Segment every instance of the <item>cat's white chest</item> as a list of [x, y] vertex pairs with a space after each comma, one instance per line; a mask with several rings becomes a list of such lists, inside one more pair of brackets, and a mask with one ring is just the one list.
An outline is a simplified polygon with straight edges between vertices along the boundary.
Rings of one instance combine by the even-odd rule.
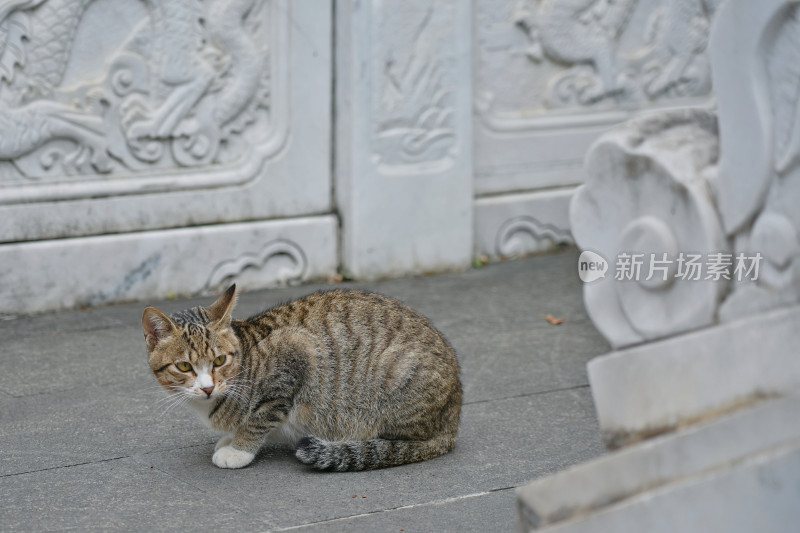
[[211, 429], [216, 429], [212, 424], [209, 416], [212, 408], [216, 402], [199, 400], [192, 400], [188, 402], [191, 411], [195, 413], [205, 426]]
[[[290, 446], [294, 446], [299, 439], [309, 434], [308, 429], [298, 420], [297, 407], [293, 407], [289, 412], [285, 421], [281, 424], [275, 427], [268, 435], [268, 440], [274, 443], [283, 444]], [[209, 416], [215, 403], [201, 400], [197, 401], [193, 400], [188, 403], [191, 411], [197, 415], [197, 416], [207, 428], [220, 432], [220, 428], [216, 428], [212, 423]]]

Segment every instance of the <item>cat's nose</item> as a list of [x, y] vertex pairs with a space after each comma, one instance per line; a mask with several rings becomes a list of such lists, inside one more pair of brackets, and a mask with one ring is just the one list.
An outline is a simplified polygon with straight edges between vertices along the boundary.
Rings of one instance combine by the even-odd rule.
[[201, 390], [205, 392], [209, 398], [214, 389], [214, 386], [212, 386], [210, 387], [201, 388]]

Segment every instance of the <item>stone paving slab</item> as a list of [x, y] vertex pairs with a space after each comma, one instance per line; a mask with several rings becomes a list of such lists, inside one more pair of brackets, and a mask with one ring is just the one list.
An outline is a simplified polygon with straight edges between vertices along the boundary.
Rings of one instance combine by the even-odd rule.
[[[190, 486], [156, 469], [151, 469], [131, 459], [122, 459], [0, 478], [0, 531], [91, 531], [136, 530], [143, 532], [182, 530], [263, 531], [273, 527], [267, 516], [258, 518], [253, 514], [233, 504], [220, 505], [217, 494], [208, 492], [201, 487]], [[213, 528], [202, 527], [212, 524]]]
[[581, 389], [465, 405], [456, 450], [432, 461], [369, 472], [319, 473], [299, 463], [290, 451], [270, 450], [260, 455], [253, 464], [243, 470], [220, 470], [210, 462], [213, 444], [142, 455], [143, 461], [193, 486], [201, 486], [218, 495], [220, 500], [242, 505], [253, 511], [270, 515], [278, 528], [317, 522], [477, 493], [518, 486], [529, 480], [598, 455], [603, 451], [593, 414], [589, 389]]
[[13, 366], [0, 374], [0, 386], [6, 393], [18, 397], [40, 394], [60, 394], [78, 388], [115, 386], [137, 384], [150, 389], [155, 383], [149, 370], [140, 325], [134, 324], [87, 331], [60, 331], [45, 333], [35, 336], [12, 336], [3, 343], [3, 357], [15, 362]]
[[[196, 516], [209, 529], [257, 531], [300, 526], [306, 529], [368, 531], [407, 526], [406, 531], [442, 529], [453, 520], [453, 529], [495, 530], [499, 524], [514, 524], [512, 487], [603, 453], [585, 371], [585, 362], [609, 348], [583, 312], [580, 283], [574, 273], [576, 252], [498, 264], [455, 274], [336, 286], [367, 288], [396, 297], [429, 316], [457, 348], [461, 363], [466, 398], [459, 441], [454, 453], [425, 463], [372, 472], [336, 474], [317, 473], [298, 463], [289, 450], [266, 450], [252, 466], [240, 471], [219, 470], [209, 462], [216, 437], [189, 413], [178, 409], [166, 412], [147, 364], [140, 326], [141, 309], [150, 302], [167, 312], [213, 301], [209, 297], [136, 303], [0, 320], [0, 336], [5, 339], [0, 377], [0, 503], [0, 529], [9, 531], [142, 529], [151, 530], [186, 529], [189, 516]], [[242, 317], [332, 284], [322, 284], [242, 294], [235, 316]], [[180, 524], [159, 521], [158, 502], [170, 497], [172, 489], [186, 512], [167, 506]], [[541, 317], [547, 313], [568, 319], [563, 325], [553, 326]], [[114, 493], [113, 505], [104, 505], [102, 485]], [[207, 511], [206, 500], [223, 510], [220, 514]]]
[[74, 389], [62, 393], [44, 394], [0, 400], [0, 441], [4, 450], [0, 457], [0, 476], [126, 457], [135, 454], [212, 442], [214, 437], [201, 426], [195, 416], [185, 410], [174, 409], [162, 416], [154, 407], [162, 396], [152, 391], [143, 393], [135, 387], [95, 387], [90, 390]]

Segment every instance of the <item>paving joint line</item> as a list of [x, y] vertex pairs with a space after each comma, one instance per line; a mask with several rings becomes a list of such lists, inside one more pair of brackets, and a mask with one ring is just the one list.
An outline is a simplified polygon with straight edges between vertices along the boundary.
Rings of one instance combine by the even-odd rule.
[[179, 447], [148, 451], [142, 453], [115, 457], [65, 465], [56, 466], [8, 474], [0, 474], [0, 478], [10, 477], [48, 471], [88, 465], [98, 464], [125, 459], [132, 459], [140, 463], [142, 462], [136, 459], [141, 458], [148, 454], [166, 452], [193, 448], [213, 444], [212, 441], [207, 443], [203, 443]]
[[510, 399], [514, 399], [547, 394], [589, 388], [591, 384], [585, 383], [587, 384], [576, 385], [568, 387], [559, 388], [542, 391], [536, 391], [528, 393], [523, 393], [515, 395], [471, 401], [462, 403], [462, 406], [486, 403], [496, 401], [501, 401]]
[[443, 505], [480, 497], [499, 492], [502, 492], [515, 489], [517, 486], [511, 486], [492, 489], [482, 492], [426, 502], [401, 506], [348, 516], [323, 520], [287, 527], [269, 530], [271, 532], [275, 533], [294, 530], [306, 527], [338, 522], [380, 514], [416, 508]]
[[23, 472], [7, 474], [0, 474], [0, 478], [4, 478], [48, 471], [53, 470], [69, 468], [80, 466], [104, 463], [128, 458], [132, 456], [119, 456], [121, 457], [116, 457], [87, 462], [56, 466]]

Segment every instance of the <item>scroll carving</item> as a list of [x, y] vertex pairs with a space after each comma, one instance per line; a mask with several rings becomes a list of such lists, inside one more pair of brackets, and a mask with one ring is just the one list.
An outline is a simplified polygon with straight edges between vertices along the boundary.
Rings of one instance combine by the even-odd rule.
[[609, 262], [611, 271], [604, 280], [583, 286], [585, 305], [595, 324], [613, 346], [619, 347], [659, 338], [714, 324], [718, 303], [729, 288], [728, 282], [708, 279], [677, 280], [674, 272], [647, 280], [647, 264], [643, 265], [644, 275], [633, 280], [615, 280], [614, 266], [621, 255], [639, 252], [646, 257], [665, 255], [673, 266], [681, 251], [704, 255], [731, 252], [723, 231], [704, 175], [716, 166], [719, 153], [716, 117], [705, 111], [678, 110], [633, 120], [602, 137], [587, 156], [586, 167], [590, 174], [586, 185], [579, 189], [572, 201], [570, 213], [573, 234], [579, 246], [598, 252]]
[[[721, 38], [714, 43], [720, 66], [714, 77], [730, 87], [721, 88], [720, 113], [727, 117], [728, 129], [721, 131], [723, 147], [728, 148], [714, 182], [720, 201], [720, 213], [728, 231], [742, 249], [762, 254], [764, 258], [758, 283], [737, 285], [720, 310], [721, 320], [727, 320], [776, 307], [800, 302], [800, 215], [797, 208], [800, 197], [800, 71], [798, 64], [800, 37], [800, 5], [796, 2], [770, 0], [750, 17], [742, 19], [725, 6], [720, 13], [720, 30], [728, 34], [741, 33], [747, 35], [745, 42], [748, 46], [745, 65], [750, 69], [741, 69], [720, 60], [725, 51]], [[747, 143], [751, 164], [743, 168], [736, 167], [744, 155], [735, 151]]]
[[268, 243], [259, 251], [255, 253], [247, 253], [218, 265], [210, 275], [205, 287], [204, 292], [217, 292], [243, 276], [247, 276], [250, 271], [257, 273], [257, 280], [251, 280], [247, 285], [254, 288], [273, 285], [297, 283], [304, 280], [308, 267], [308, 260], [300, 247], [291, 241], [281, 240], [276, 240]]
[[495, 252], [499, 257], [512, 257], [520, 254], [520, 251], [526, 249], [525, 245], [520, 242], [520, 237], [531, 239], [538, 245], [542, 243], [549, 243], [550, 245], [569, 244], [573, 243], [572, 235], [568, 229], [563, 229], [548, 223], [544, 223], [531, 216], [519, 216], [506, 221], [500, 228], [496, 237]]

